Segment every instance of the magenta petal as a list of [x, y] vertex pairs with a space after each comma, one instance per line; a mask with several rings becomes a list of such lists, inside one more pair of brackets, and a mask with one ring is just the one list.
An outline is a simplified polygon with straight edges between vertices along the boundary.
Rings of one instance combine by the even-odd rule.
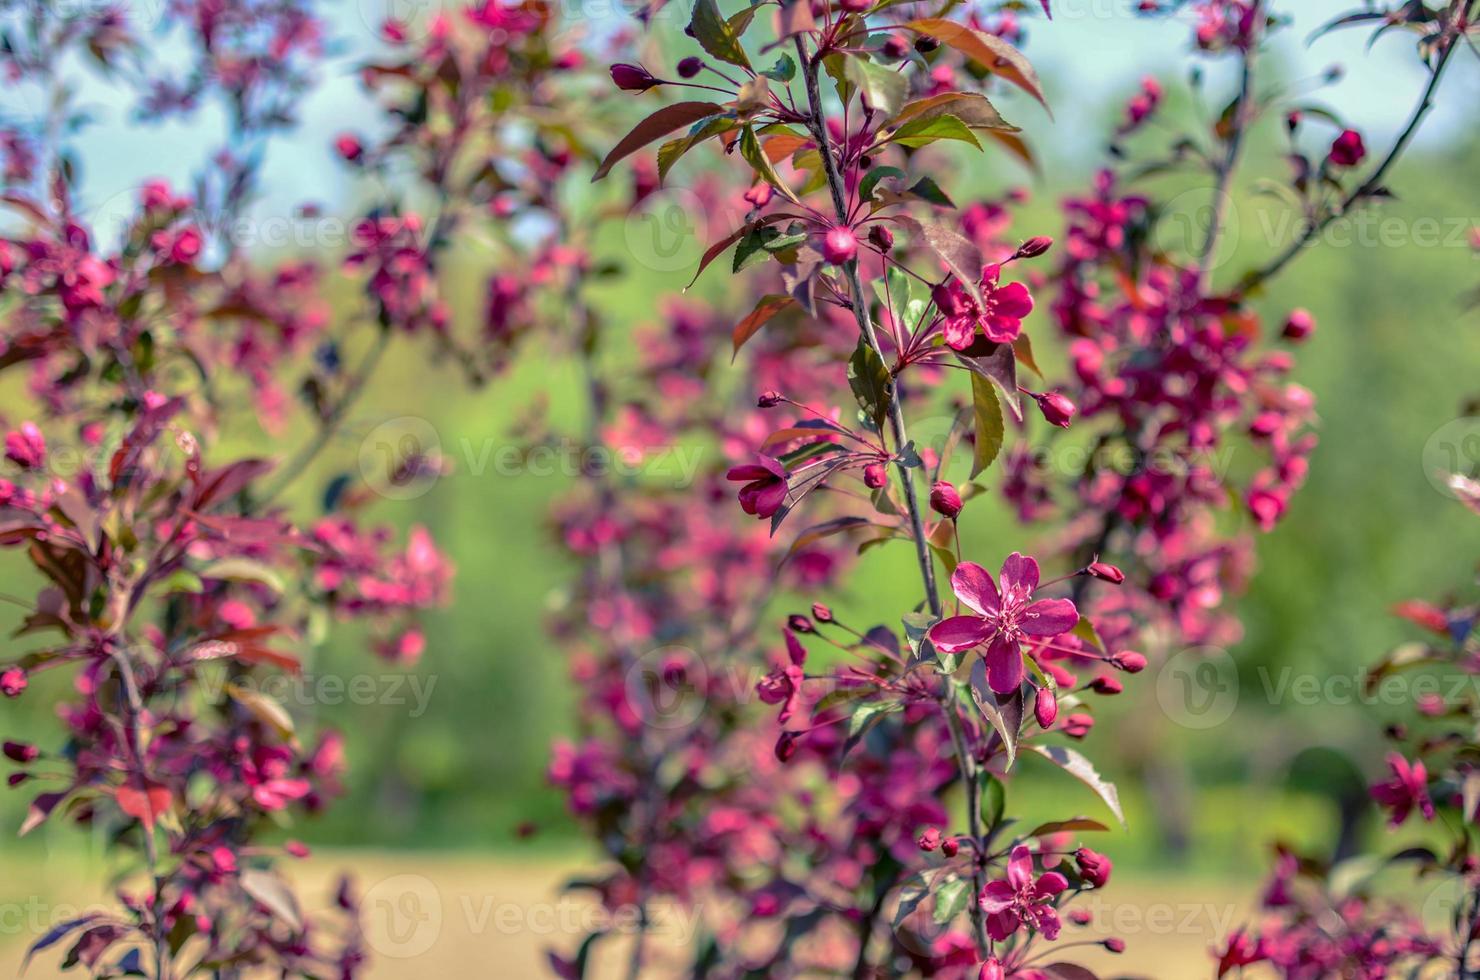
[[758, 464], [742, 464], [729, 469], [726, 474], [726, 480], [746, 482], [767, 479], [773, 475], [767, 468]]
[[994, 880], [985, 885], [979, 899], [979, 905], [981, 910], [989, 914], [994, 914], [1002, 912], [1011, 907], [1015, 899], [1015, 893], [1013, 889], [1006, 881]]
[[1025, 634], [1038, 637], [1054, 637], [1069, 631], [1075, 627], [1079, 618], [1076, 607], [1070, 599], [1044, 599], [1030, 604], [1026, 609], [1020, 624], [1022, 630]]
[[1019, 320], [1031, 313], [1034, 305], [1031, 295], [1023, 283], [1013, 282], [993, 291], [993, 302], [994, 312], [1000, 316], [1007, 317]]
[[1035, 888], [1035, 893], [1042, 898], [1048, 898], [1056, 895], [1068, 888], [1068, 882], [1065, 876], [1057, 872], [1048, 872], [1038, 878]]
[[956, 350], [963, 350], [971, 345], [974, 339], [976, 323], [974, 319], [968, 316], [952, 316], [945, 319], [943, 326], [943, 336], [949, 346]]
[[944, 620], [931, 627], [927, 634], [932, 643], [942, 652], [953, 653], [972, 648], [986, 641], [994, 633], [994, 628], [985, 620], [976, 616], [959, 616]]
[[1007, 881], [1014, 893], [1023, 891], [1031, 886], [1033, 880], [1032, 859], [1030, 851], [1025, 845], [1020, 844], [1013, 848], [1009, 860], [1007, 872]]
[[1020, 646], [1016, 641], [1007, 640], [999, 635], [993, 639], [984, 657], [988, 683], [993, 692], [1000, 695], [1008, 695], [1018, 690], [1022, 683], [1025, 671]]
[[755, 515], [764, 518], [768, 518], [774, 515], [783, 505], [787, 495], [788, 487], [784, 482], [773, 482], [762, 484], [752, 484], [751, 487], [759, 487], [752, 497]]
[[1013, 552], [1004, 562], [1001, 572], [1001, 588], [1004, 593], [1020, 588], [1026, 596], [1038, 587], [1040, 577], [1039, 566], [1035, 559]]
[[1016, 912], [1009, 910], [1002, 912], [988, 915], [986, 926], [989, 934], [994, 941], [1000, 942], [1005, 940], [1016, 932], [1021, 924], [1021, 920]]
[[989, 573], [981, 565], [971, 562], [961, 562], [953, 573], [951, 579], [952, 588], [956, 596], [972, 609], [983, 616], [994, 617], [1000, 612], [1000, 598], [997, 587]]
[[1061, 923], [1056, 911], [1051, 907], [1039, 907], [1038, 912], [1037, 930], [1047, 939], [1053, 942], [1058, 936], [1061, 929]]
[[1021, 332], [1021, 320], [1016, 317], [1005, 316], [998, 314], [992, 314], [985, 319], [984, 328], [984, 333], [989, 340], [998, 343], [1010, 343], [1017, 339]]

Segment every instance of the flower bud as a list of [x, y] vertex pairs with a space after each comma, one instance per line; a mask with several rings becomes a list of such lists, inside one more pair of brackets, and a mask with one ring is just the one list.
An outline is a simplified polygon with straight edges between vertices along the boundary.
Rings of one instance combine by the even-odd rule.
[[1088, 848], [1082, 847], [1075, 852], [1075, 857], [1081, 877], [1096, 888], [1104, 888], [1110, 877], [1113, 865], [1109, 858]]
[[1067, 735], [1072, 738], [1081, 739], [1085, 737], [1093, 727], [1095, 719], [1091, 715], [1079, 713], [1070, 715], [1066, 720], [1062, 730]]
[[1111, 564], [1097, 561], [1092, 563], [1087, 567], [1086, 572], [1093, 577], [1110, 583], [1118, 585], [1124, 582], [1125, 576], [1122, 570]]
[[774, 751], [776, 758], [782, 762], [786, 762], [794, 756], [796, 750], [797, 734], [790, 731], [783, 731], [777, 740]]
[[922, 54], [925, 54], [935, 50], [939, 47], [939, 42], [933, 38], [922, 35], [915, 40], [914, 45], [916, 51]]
[[0, 673], [0, 692], [11, 699], [17, 697], [28, 687], [28, 679], [25, 671], [17, 667], [12, 667]]
[[757, 401], [757, 407], [764, 409], [773, 407], [780, 403], [784, 400], [784, 396], [780, 393], [773, 390], [764, 392], [760, 395]]
[[941, 833], [939, 829], [934, 827], [929, 827], [922, 832], [917, 839], [916, 843], [920, 850], [926, 852], [934, 851], [941, 844]]
[[1046, 730], [1052, 727], [1057, 717], [1058, 707], [1056, 698], [1052, 690], [1047, 687], [1040, 687], [1036, 693], [1034, 705], [1034, 711], [1035, 717], [1040, 727]]
[[873, 4], [873, 0], [840, 0], [839, 5], [843, 11], [851, 13], [861, 13], [869, 9]]
[[1328, 156], [1328, 161], [1331, 165], [1341, 167], [1355, 167], [1365, 158], [1367, 152], [1361, 136], [1357, 131], [1348, 129], [1344, 131], [1333, 141]]
[[704, 65], [702, 59], [696, 56], [692, 56], [682, 59], [677, 66], [677, 72], [682, 79], [690, 79], [696, 76], [702, 69]]
[[868, 238], [871, 243], [883, 253], [887, 253], [891, 251], [894, 244], [894, 237], [891, 231], [882, 225], [875, 224], [869, 231]]
[[1298, 308], [1290, 312], [1282, 331], [1282, 336], [1293, 341], [1303, 340], [1315, 331], [1316, 324], [1314, 318], [1308, 311], [1302, 308]]
[[809, 618], [802, 614], [793, 614], [788, 617], [788, 628], [797, 633], [809, 634], [815, 632], [815, 628]]
[[1094, 679], [1089, 685], [1090, 689], [1099, 694], [1109, 696], [1120, 694], [1123, 690], [1123, 686], [1120, 681], [1113, 677], [1107, 676], [1102, 676]]
[[1113, 655], [1109, 661], [1117, 668], [1132, 674], [1138, 673], [1145, 669], [1148, 659], [1141, 653], [1131, 650], [1124, 650]]
[[977, 980], [1004, 980], [1005, 976], [1002, 966], [997, 957], [989, 955], [988, 959], [982, 964]]
[[856, 237], [852, 229], [845, 226], [834, 226], [827, 231], [823, 239], [822, 250], [825, 260], [831, 264], [841, 265], [855, 258], [858, 245]]
[[4, 741], [3, 750], [5, 756], [15, 762], [22, 764], [28, 764], [34, 761], [39, 755], [39, 751], [36, 746], [30, 744], [11, 741]]
[[1115, 954], [1119, 954], [1123, 952], [1125, 948], [1125, 944], [1123, 940], [1117, 937], [1111, 937], [1104, 940], [1103, 945], [1106, 950]]
[[620, 63], [611, 66], [610, 73], [614, 84], [620, 89], [626, 91], [645, 91], [662, 83], [644, 68], [638, 65]]
[[944, 857], [949, 858], [953, 858], [958, 854], [960, 846], [958, 841], [954, 838], [945, 838], [941, 844], [941, 850]]
[[1053, 425], [1068, 428], [1078, 408], [1071, 399], [1058, 392], [1053, 392], [1034, 396], [1045, 419]]
[[344, 133], [336, 137], [334, 144], [336, 152], [346, 161], [353, 163], [362, 159], [364, 151], [363, 145], [355, 135], [348, 133]]
[[6, 434], [4, 442], [6, 458], [24, 469], [39, 469], [44, 465], [46, 457], [46, 444], [42, 434], [34, 422], [26, 421], [17, 429]]
[[960, 494], [952, 484], [946, 481], [939, 481], [932, 485], [929, 498], [931, 508], [936, 512], [947, 518], [954, 519], [959, 515], [964, 505]]
[[1015, 253], [1014, 258], [1030, 258], [1039, 256], [1047, 252], [1053, 244], [1053, 238], [1046, 236], [1035, 236], [1024, 242]]
[[866, 466], [863, 471], [864, 484], [871, 489], [879, 489], [885, 486], [887, 479], [887, 472], [884, 463], [873, 463]]
[[32, 778], [32, 774], [28, 772], [16, 772], [10, 774], [7, 778], [7, 786], [13, 788], [23, 783]]
[[814, 603], [812, 607], [812, 614], [815, 620], [824, 623], [829, 623], [833, 622], [833, 614], [829, 607], [821, 603]]

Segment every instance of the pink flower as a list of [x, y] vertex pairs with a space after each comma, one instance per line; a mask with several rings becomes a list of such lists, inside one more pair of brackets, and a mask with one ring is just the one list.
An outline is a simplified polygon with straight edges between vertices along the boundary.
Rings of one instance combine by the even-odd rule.
[[783, 506], [788, 490], [786, 469], [777, 459], [763, 455], [757, 455], [757, 463], [733, 467], [726, 473], [726, 479], [746, 483], [739, 491], [739, 501], [744, 512], [763, 519], [772, 517]]
[[1394, 777], [1387, 782], [1375, 784], [1370, 791], [1373, 798], [1382, 806], [1391, 810], [1390, 825], [1395, 827], [1404, 823], [1415, 806], [1423, 813], [1425, 820], [1432, 820], [1435, 815], [1434, 805], [1427, 789], [1428, 779], [1425, 765], [1420, 761], [1409, 762], [1397, 753], [1392, 753], [1386, 758]]
[[39, 469], [45, 461], [46, 447], [44, 438], [34, 422], [26, 421], [17, 429], [6, 434], [5, 441], [5, 456], [24, 469]]
[[26, 673], [20, 668], [13, 667], [0, 672], [0, 692], [9, 698], [16, 698], [28, 687], [28, 679]]
[[1361, 136], [1357, 131], [1348, 129], [1344, 131], [1334, 140], [1329, 152], [1328, 159], [1332, 165], [1343, 167], [1352, 167], [1357, 165], [1366, 157], [1366, 149]]
[[1033, 300], [1025, 285], [1015, 282], [999, 287], [1000, 265], [993, 264], [984, 267], [979, 284], [980, 305], [970, 294], [962, 283], [953, 279], [934, 288], [931, 294], [944, 319], [943, 328], [946, 341], [954, 350], [963, 350], [970, 346], [979, 326], [988, 340], [1000, 343], [1011, 343], [1021, 332], [1021, 320], [1033, 310]]
[[1021, 844], [1014, 848], [1009, 859], [1006, 879], [989, 882], [983, 889], [978, 899], [980, 908], [987, 916], [987, 929], [993, 940], [1002, 942], [1025, 924], [1050, 940], [1056, 939], [1060, 929], [1060, 921], [1052, 902], [1053, 897], [1064, 891], [1069, 885], [1065, 876], [1057, 872], [1048, 872], [1034, 879], [1032, 857], [1028, 848]]
[[928, 637], [942, 652], [953, 653], [988, 644], [984, 656], [989, 684], [994, 692], [1007, 694], [1017, 690], [1024, 677], [1021, 643], [1025, 637], [1051, 639], [1071, 630], [1078, 622], [1078, 612], [1073, 602], [1067, 599], [1030, 600], [1041, 576], [1037, 562], [1014, 551], [1003, 564], [1000, 575], [1001, 591], [988, 572], [977, 563], [962, 562], [950, 578], [956, 597], [977, 614], [950, 617], [932, 626]]

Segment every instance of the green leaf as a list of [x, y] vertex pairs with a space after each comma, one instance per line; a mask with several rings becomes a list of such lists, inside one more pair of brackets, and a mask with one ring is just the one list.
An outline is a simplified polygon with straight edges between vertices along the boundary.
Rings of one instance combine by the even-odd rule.
[[280, 594], [284, 591], [283, 581], [275, 570], [256, 560], [239, 557], [232, 557], [218, 560], [209, 564], [200, 570], [200, 578], [209, 579], [256, 582], [265, 585]]
[[881, 428], [887, 414], [892, 390], [892, 379], [880, 355], [860, 336], [855, 352], [850, 359], [847, 372], [849, 384], [861, 409]]
[[1101, 652], [1106, 652], [1106, 646], [1096, 630], [1091, 620], [1081, 615], [1078, 621], [1072, 629], [1071, 634], [1082, 640]]
[[1005, 439], [1005, 425], [995, 385], [975, 372], [970, 374], [972, 386], [976, 437], [973, 464], [971, 475], [973, 479], [992, 464], [999, 454]]
[[957, 878], [947, 882], [935, 891], [934, 923], [943, 924], [950, 922], [965, 909], [970, 892], [969, 882], [963, 879]]
[[929, 177], [922, 177], [906, 192], [932, 204], [949, 208], [955, 208], [953, 200]]
[[859, 196], [861, 200], [871, 200], [875, 189], [880, 181], [887, 177], [891, 177], [903, 180], [906, 176], [905, 172], [898, 167], [888, 166], [875, 166], [868, 170], [859, 185]]
[[750, 230], [740, 241], [735, 253], [732, 269], [736, 273], [770, 257], [769, 245], [781, 238], [781, 232], [773, 227], [763, 226]]
[[[750, 68], [750, 62], [740, 42], [736, 26], [721, 15], [715, 0], [696, 0], [690, 25], [691, 34], [709, 54], [718, 59], [743, 68]], [[748, 21], [741, 27], [748, 26]]]
[[872, 727], [889, 714], [902, 710], [903, 703], [896, 700], [888, 701], [873, 701], [862, 704], [856, 709], [850, 719], [847, 737], [843, 749], [843, 758], [857, 745]]
[[963, 121], [949, 113], [928, 118], [920, 117], [909, 121], [899, 128], [889, 140], [900, 145], [913, 148], [921, 148], [943, 139], [951, 139], [967, 143], [980, 150], [982, 146]]
[[760, 72], [773, 80], [784, 83], [790, 82], [796, 75], [796, 64], [793, 58], [788, 54], [783, 54], [772, 67]]
[[888, 67], [876, 64], [857, 55], [849, 55], [844, 70], [849, 81], [857, 86], [870, 107], [885, 118], [893, 118], [903, 106], [908, 89], [907, 81], [902, 74]]
[[606, 156], [593, 175], [592, 182], [598, 181], [605, 177], [617, 162], [644, 146], [682, 127], [724, 112], [721, 106], [708, 102], [682, 102], [666, 106], [647, 117], [629, 132]]
[[1123, 827], [1127, 827], [1117, 790], [1114, 784], [1103, 779], [1089, 760], [1075, 750], [1062, 746], [1047, 746], [1034, 744], [1029, 746], [1031, 750], [1046, 758], [1087, 785], [1101, 798]]
[[996, 827], [1001, 821], [1005, 812], [1006, 802], [1006, 792], [1004, 784], [992, 774], [983, 772], [984, 781], [981, 790], [981, 811], [984, 823], [989, 828]]
[[740, 140], [740, 152], [742, 157], [755, 171], [759, 176], [770, 184], [784, 196], [796, 203], [800, 203], [796, 195], [777, 173], [769, 159], [764, 152], [752, 127], [745, 125]]
[[657, 156], [658, 173], [660, 182], [665, 181], [669, 172], [679, 159], [691, 149], [708, 139], [736, 128], [738, 122], [730, 115], [714, 115], [701, 120], [694, 125], [688, 134], [665, 143], [660, 146]]

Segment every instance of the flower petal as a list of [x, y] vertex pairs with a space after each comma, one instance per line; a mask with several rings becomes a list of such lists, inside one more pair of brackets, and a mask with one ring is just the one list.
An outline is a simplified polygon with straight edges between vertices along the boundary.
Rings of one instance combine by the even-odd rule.
[[1038, 637], [1053, 637], [1072, 630], [1080, 619], [1073, 601], [1066, 599], [1044, 599], [1031, 604], [1025, 609], [1020, 625], [1025, 634]]
[[1005, 561], [1001, 569], [1002, 591], [1006, 592], [1016, 589], [1021, 589], [1025, 596], [1037, 588], [1040, 578], [1039, 566], [1035, 559], [1013, 552]]
[[1033, 866], [1031, 854], [1026, 845], [1020, 844], [1013, 848], [1009, 859], [1007, 873], [1007, 880], [1014, 892], [1021, 892], [1031, 887], [1033, 882]]
[[1011, 907], [1015, 899], [1016, 894], [1012, 887], [1004, 880], [994, 880], [985, 885], [979, 898], [979, 908], [990, 915], [1002, 912]]
[[927, 634], [932, 643], [942, 652], [953, 653], [972, 648], [984, 642], [994, 634], [994, 627], [984, 619], [976, 616], [959, 616], [946, 619], [932, 626]]
[[1034, 304], [1028, 289], [1021, 282], [1012, 282], [993, 291], [992, 295], [994, 311], [998, 315], [1020, 320], [1032, 311]]
[[1056, 895], [1068, 888], [1067, 878], [1059, 872], [1047, 872], [1038, 878], [1035, 888], [1035, 894], [1041, 898], [1048, 898]]
[[1000, 598], [997, 587], [989, 573], [981, 565], [971, 562], [961, 562], [951, 576], [952, 587], [956, 596], [969, 607], [984, 616], [995, 617], [1000, 611]]
[[1000, 695], [1007, 695], [1016, 692], [1022, 684], [1025, 670], [1020, 646], [1018, 642], [1004, 638], [999, 634], [993, 639], [984, 657], [988, 683], [993, 692]]

